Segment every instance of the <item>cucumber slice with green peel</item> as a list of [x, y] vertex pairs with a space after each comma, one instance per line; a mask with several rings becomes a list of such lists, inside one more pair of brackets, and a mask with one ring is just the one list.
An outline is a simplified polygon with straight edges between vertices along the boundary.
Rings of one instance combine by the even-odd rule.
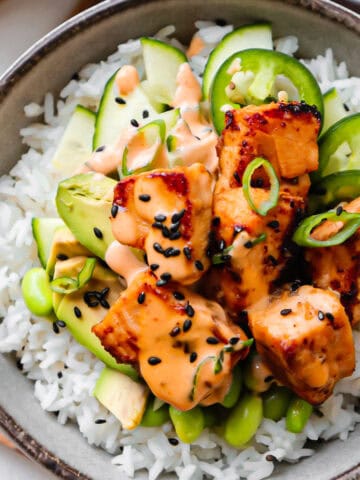
[[[289, 80], [298, 92], [298, 98], [292, 98], [289, 90], [289, 100], [301, 100], [310, 105], [315, 105], [322, 116], [323, 110], [323, 98], [318, 83], [311, 73], [304, 65], [294, 58], [281, 53], [262, 49], [249, 49], [235, 53], [223, 63], [216, 74], [211, 87], [211, 118], [219, 135], [225, 127], [225, 117], [224, 110], [237, 109], [249, 103], [259, 105], [266, 103], [272, 98], [274, 85], [278, 76], [284, 76]], [[234, 73], [230, 67], [240, 59], [241, 69]], [[230, 97], [232, 91], [236, 93], [236, 97]]]
[[127, 176], [137, 174], [160, 167], [162, 165], [157, 165], [157, 161], [161, 154], [162, 146], [164, 142], [166, 133], [166, 126], [164, 120], [155, 120], [138, 129], [138, 131], [125, 148], [123, 154], [121, 174], [123, 176]]
[[324, 103], [324, 115], [322, 133], [323, 134], [335, 123], [348, 115], [348, 113], [345, 108], [338, 92], [336, 88], [332, 88], [323, 95]]
[[124, 130], [131, 126], [131, 120], [135, 120], [140, 124], [144, 123], [143, 112], [146, 111], [147, 117], [145, 121], [147, 122], [157, 116], [157, 112], [151, 104], [149, 99], [140, 85], [135, 88], [130, 94], [120, 97], [127, 103], [119, 103], [115, 100], [118, 96], [116, 90], [115, 80], [117, 71], [108, 81], [104, 89], [96, 118], [95, 127], [95, 131], [93, 139], [93, 150], [101, 146], [114, 144]]
[[77, 105], [68, 123], [54, 156], [52, 160], [52, 165], [59, 171], [66, 175], [71, 175], [88, 159], [92, 152], [92, 142], [95, 126], [96, 114], [90, 110], [80, 105]]
[[322, 178], [331, 174], [344, 171], [360, 169], [360, 113], [349, 115], [337, 122], [329, 128], [319, 140], [319, 169], [311, 174], [311, 178], [313, 182], [317, 182]]
[[144, 36], [141, 40], [147, 82], [150, 95], [155, 101], [169, 105], [172, 103], [176, 89], [176, 78], [180, 65], [187, 62], [187, 57], [182, 51], [175, 47], [155, 39]]
[[56, 230], [60, 228], [65, 226], [64, 222], [59, 218], [40, 218], [34, 217], [32, 220], [32, 228], [33, 236], [36, 242], [38, 251], [38, 257], [42, 266], [46, 268], [48, 261], [50, 253], [53, 240]]
[[254, 23], [256, 24], [242, 26], [227, 34], [213, 50], [210, 54], [204, 70], [202, 87], [204, 99], [208, 99], [212, 82], [219, 68], [226, 59], [235, 52], [251, 48], [257, 48], [273, 50], [272, 31], [271, 24], [267, 23]]

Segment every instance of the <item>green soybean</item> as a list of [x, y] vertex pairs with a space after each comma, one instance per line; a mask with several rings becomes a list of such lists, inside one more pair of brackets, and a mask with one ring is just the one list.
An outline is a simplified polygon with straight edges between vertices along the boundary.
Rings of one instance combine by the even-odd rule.
[[190, 410], [186, 411], [181, 411], [177, 409], [170, 405], [169, 409], [170, 417], [174, 426], [176, 433], [182, 442], [187, 443], [191, 443], [197, 439], [202, 432], [204, 428], [205, 424], [205, 420], [203, 410], [198, 406]]
[[52, 295], [52, 291], [50, 287], [50, 280], [46, 271], [42, 268], [33, 268], [27, 272], [23, 278], [21, 287], [24, 300], [28, 308], [34, 315], [41, 316], [46, 316], [50, 315], [53, 309]]
[[147, 403], [145, 411], [141, 421], [141, 426], [150, 427], [155, 427], [160, 426], [167, 422], [170, 418], [169, 417], [169, 408], [168, 404], [162, 405], [159, 409], [155, 410], [153, 409], [154, 403], [154, 398], [150, 398]]
[[238, 365], [234, 369], [232, 382], [229, 390], [221, 403], [225, 408], [231, 408], [235, 406], [239, 399], [242, 389], [242, 376], [240, 366]]
[[263, 398], [263, 407], [264, 417], [278, 422], [281, 418], [285, 417], [292, 395], [291, 391], [285, 387], [281, 387], [273, 386], [270, 390], [264, 393]]
[[248, 358], [245, 364], [244, 371], [244, 383], [246, 387], [250, 390], [255, 392], [260, 393], [267, 391], [270, 387], [274, 378], [266, 365], [258, 354], [251, 354]]
[[304, 428], [312, 413], [313, 409], [312, 405], [304, 400], [298, 397], [294, 397], [290, 402], [289, 406], [287, 410], [286, 419], [286, 426], [287, 430], [293, 433], [298, 433], [302, 432]]
[[246, 394], [233, 409], [230, 414], [225, 423], [225, 427], [224, 438], [229, 444], [237, 448], [244, 446], [255, 434], [261, 422], [263, 413], [262, 400], [259, 396], [252, 394]]

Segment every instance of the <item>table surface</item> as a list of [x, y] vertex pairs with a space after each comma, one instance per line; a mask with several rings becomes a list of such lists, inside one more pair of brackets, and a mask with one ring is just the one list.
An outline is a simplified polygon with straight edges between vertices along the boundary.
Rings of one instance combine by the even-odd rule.
[[[0, 75], [16, 58], [36, 41], [53, 28], [83, 8], [95, 2], [95, 0], [63, 0], [59, 1], [47, 0], [0, 0], [0, 44], [8, 47], [0, 49]], [[40, 466], [30, 461], [15, 450], [0, 444], [0, 480], [55, 480], [54, 476]], [[359, 11], [360, 0], [344, 0], [342, 3], [346, 3]], [[7, 41], [11, 37], [11, 42]]]

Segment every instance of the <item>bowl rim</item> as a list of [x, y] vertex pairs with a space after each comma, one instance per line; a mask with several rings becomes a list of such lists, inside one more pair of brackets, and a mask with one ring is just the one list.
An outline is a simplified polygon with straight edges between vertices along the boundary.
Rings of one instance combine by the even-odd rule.
[[[134, 8], [139, 8], [142, 4], [156, 3], [162, 0], [104, 0], [98, 4], [83, 11], [67, 20], [41, 38], [23, 53], [14, 63], [10, 65], [0, 77], [0, 105], [11, 91], [18, 81], [44, 58], [72, 36], [105, 19], [113, 14]], [[30, 459], [34, 461], [64, 480], [91, 480], [90, 478], [55, 455], [26, 432], [4, 408], [0, 405], [0, 426]], [[275, 0], [276, 2], [290, 4], [302, 9], [313, 11], [320, 14], [333, 22], [343, 24], [349, 29], [360, 35], [360, 14], [331, 0]], [[355, 466], [329, 480], [352, 480], [360, 477], [360, 461]]]

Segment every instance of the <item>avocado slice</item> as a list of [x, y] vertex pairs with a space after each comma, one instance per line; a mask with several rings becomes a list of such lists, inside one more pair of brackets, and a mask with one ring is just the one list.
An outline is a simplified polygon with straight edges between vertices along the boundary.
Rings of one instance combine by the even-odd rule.
[[[90, 308], [84, 299], [85, 292], [101, 292], [105, 288], [109, 288], [108, 294], [104, 297], [110, 306], [117, 300], [124, 288], [117, 275], [97, 261], [93, 273], [91, 280], [83, 287], [72, 293], [65, 295], [53, 292], [53, 303], [55, 313], [58, 319], [65, 322], [69, 330], [78, 342], [90, 351], [108, 366], [125, 374], [136, 380], [138, 375], [134, 368], [129, 365], [117, 363], [114, 357], [107, 352], [103, 347], [99, 339], [91, 330], [94, 325], [100, 322], [107, 313], [108, 309], [103, 307], [99, 302]], [[55, 265], [54, 278], [65, 277], [76, 278], [83, 267], [88, 257], [83, 256], [79, 256], [62, 261], [57, 262]]]
[[112, 232], [110, 218], [113, 199], [113, 191], [117, 181], [98, 173], [89, 173], [76, 175], [61, 182], [58, 187], [56, 198], [56, 204], [59, 214], [79, 242], [100, 258], [104, 259], [107, 248], [114, 240]]
[[58, 228], [55, 232], [53, 238], [46, 266], [46, 270], [49, 275], [53, 276], [55, 265], [58, 261], [62, 261], [72, 257], [83, 256], [91, 256], [91, 252], [87, 248], [80, 244], [69, 228], [65, 226]]
[[46, 269], [49, 257], [54, 235], [58, 228], [64, 226], [63, 221], [59, 218], [45, 218], [33, 217], [32, 220], [32, 228], [33, 236], [36, 242], [38, 251], [38, 257], [42, 266]]
[[105, 367], [98, 378], [93, 394], [121, 423], [124, 428], [130, 430], [136, 428], [140, 423], [144, 413], [146, 406], [149, 389], [142, 383], [136, 382], [127, 376], [118, 371]]

